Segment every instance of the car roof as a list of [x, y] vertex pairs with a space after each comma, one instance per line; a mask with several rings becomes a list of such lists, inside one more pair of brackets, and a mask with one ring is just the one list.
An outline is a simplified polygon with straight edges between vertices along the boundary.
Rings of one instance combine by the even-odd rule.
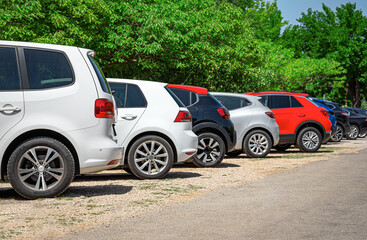
[[[80, 47], [61, 45], [54, 44], [38, 43], [31, 42], [13, 41], [8, 41], [0, 40], [0, 45], [12, 46], [17, 47], [28, 47], [48, 49], [60, 50], [71, 49], [75, 49]], [[93, 50], [82, 48], [79, 49], [84, 49], [90, 51], [92, 51]]]
[[169, 88], [173, 88], [186, 90], [194, 92], [200, 95], [208, 95], [208, 90], [205, 88], [194, 86], [184, 85], [168, 84], [167, 87]]
[[150, 84], [155, 84], [165, 86], [167, 85], [167, 83], [151, 81], [143, 80], [128, 79], [112, 78], [107, 78], [107, 81], [113, 83], [126, 83], [139, 85]]
[[[215, 96], [215, 95], [228, 96], [235, 96], [244, 97], [243, 95], [245, 94], [236, 93], [220, 92], [210, 92], [210, 94], [211, 94]], [[257, 100], [261, 98], [256, 96], [250, 95], [246, 95], [245, 97], [251, 100]]]
[[251, 95], [262, 95], [269, 94], [278, 95], [276, 94], [281, 95], [289, 95], [302, 96], [306, 97], [310, 95], [309, 94], [303, 93], [290, 92], [280, 91], [261, 91], [257, 92], [250, 92], [244, 93], [242, 94]]

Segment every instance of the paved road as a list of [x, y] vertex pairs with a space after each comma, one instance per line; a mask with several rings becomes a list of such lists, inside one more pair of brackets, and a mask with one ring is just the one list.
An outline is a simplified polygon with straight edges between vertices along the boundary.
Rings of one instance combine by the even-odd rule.
[[229, 188], [211, 192], [188, 201], [170, 206], [157, 211], [123, 221], [114, 223], [108, 227], [104, 227], [66, 237], [73, 239], [195, 239], [367, 239], [367, 148], [358, 154], [344, 155], [325, 161], [313, 163], [290, 171], [268, 176], [261, 180], [235, 188]]

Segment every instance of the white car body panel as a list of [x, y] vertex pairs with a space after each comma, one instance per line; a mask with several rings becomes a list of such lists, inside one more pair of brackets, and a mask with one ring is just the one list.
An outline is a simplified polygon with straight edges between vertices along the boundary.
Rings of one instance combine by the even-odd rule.
[[[128, 146], [136, 136], [149, 132], [158, 132], [168, 137], [173, 143], [176, 150], [177, 157], [176, 162], [182, 162], [187, 160], [194, 154], [188, 155], [185, 153], [195, 153], [197, 150], [197, 136], [192, 131], [192, 122], [174, 122], [179, 111], [182, 110], [188, 111], [187, 108], [180, 108], [164, 87], [166, 84], [157, 82], [137, 80], [108, 78], [108, 83], [124, 83], [137, 85], [145, 96], [147, 104], [146, 108], [119, 108], [118, 111], [119, 118], [115, 126], [117, 134], [118, 142], [122, 144], [122, 147], [126, 150]], [[130, 120], [122, 118], [124, 116], [132, 116]]]

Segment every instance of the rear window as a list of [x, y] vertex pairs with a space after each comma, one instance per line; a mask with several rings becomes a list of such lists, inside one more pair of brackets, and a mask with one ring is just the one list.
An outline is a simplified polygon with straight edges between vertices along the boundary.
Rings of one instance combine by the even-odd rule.
[[167, 87], [165, 87], [165, 88], [177, 104], [179, 107], [185, 107], [185, 106], [177, 96]]
[[302, 105], [295, 97], [291, 96], [290, 97], [291, 103], [291, 107], [293, 108], [300, 107], [304, 107]]
[[199, 100], [199, 98], [197, 94], [193, 92], [186, 90], [174, 88], [170, 89], [181, 101], [185, 106], [190, 106], [198, 102]]
[[5, 48], [1, 47], [0, 50], [0, 91], [15, 90], [19, 90], [20, 88], [20, 83], [18, 69], [15, 50], [14, 48]]
[[269, 96], [270, 100], [269, 108], [275, 109], [282, 108], [290, 108], [290, 101], [289, 96], [277, 95], [271, 95], [273, 96]]
[[30, 89], [43, 89], [52, 88], [70, 85], [74, 82], [73, 72], [68, 60], [64, 54], [60, 52], [56, 52], [47, 50], [24, 49], [24, 53], [26, 62], [29, 85]]
[[111, 91], [108, 84], [106, 79], [98, 64], [93, 60], [92, 56], [88, 55], [88, 59], [89, 58], [96, 73], [100, 84], [103, 91], [107, 93], [111, 93]]

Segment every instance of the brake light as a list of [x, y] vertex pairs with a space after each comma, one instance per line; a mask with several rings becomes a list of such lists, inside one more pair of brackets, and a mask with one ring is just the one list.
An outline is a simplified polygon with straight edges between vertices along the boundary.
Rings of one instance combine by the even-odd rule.
[[325, 110], [321, 110], [321, 112], [324, 116], [328, 116], [329, 111]]
[[230, 119], [230, 114], [226, 108], [218, 108], [217, 110], [220, 116], [221, 116], [225, 119]]
[[275, 114], [272, 112], [265, 112], [265, 114], [271, 118], [274, 118], [275, 120]]
[[107, 99], [97, 99], [95, 102], [95, 117], [98, 118], [113, 118], [114, 116], [114, 103]]
[[187, 111], [179, 111], [179, 112], [174, 122], [191, 122], [192, 120], [191, 114]]

